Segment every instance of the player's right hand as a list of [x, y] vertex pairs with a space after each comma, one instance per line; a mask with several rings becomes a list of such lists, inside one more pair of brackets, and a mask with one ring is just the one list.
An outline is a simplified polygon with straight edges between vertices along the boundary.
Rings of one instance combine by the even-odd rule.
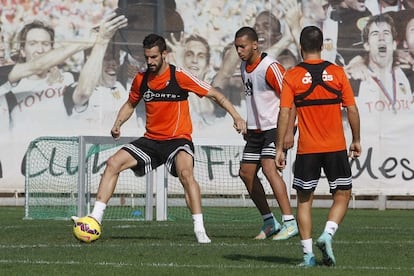
[[120, 135], [120, 128], [116, 126], [113, 126], [112, 130], [111, 128], [111, 135], [115, 140], [119, 139]]
[[276, 151], [275, 163], [278, 170], [280, 171], [284, 169], [286, 165], [286, 161], [284, 152], [282, 151]]

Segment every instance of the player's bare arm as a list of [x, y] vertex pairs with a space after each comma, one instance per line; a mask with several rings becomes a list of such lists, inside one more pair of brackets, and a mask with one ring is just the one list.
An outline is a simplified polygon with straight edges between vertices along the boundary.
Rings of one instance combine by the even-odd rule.
[[129, 100], [127, 100], [120, 109], [118, 113], [117, 117], [111, 130], [111, 136], [116, 139], [120, 137], [120, 129], [123, 123], [127, 121], [130, 118], [134, 111], [135, 107]]
[[220, 92], [216, 89], [212, 87], [206, 96], [211, 99], [224, 109], [230, 114], [234, 121], [234, 125], [233, 126], [236, 130], [237, 132], [242, 134], [246, 133], [246, 122], [240, 115], [236, 110], [231, 102]]
[[351, 106], [347, 107], [347, 114], [352, 133], [352, 141], [349, 148], [349, 156], [352, 158], [358, 158], [361, 154], [362, 149], [360, 143], [360, 119], [358, 109], [356, 105]]
[[286, 150], [292, 148], [294, 144], [294, 130], [296, 122], [296, 108], [294, 105], [292, 109], [290, 109], [288, 126], [283, 143], [283, 148]]
[[285, 159], [284, 148], [284, 140], [289, 127], [289, 116], [291, 112], [291, 109], [286, 107], [281, 107], [280, 110], [278, 118], [277, 128], [278, 134], [278, 138], [276, 148], [276, 156], [275, 160], [276, 166], [279, 169], [284, 169], [286, 165]]

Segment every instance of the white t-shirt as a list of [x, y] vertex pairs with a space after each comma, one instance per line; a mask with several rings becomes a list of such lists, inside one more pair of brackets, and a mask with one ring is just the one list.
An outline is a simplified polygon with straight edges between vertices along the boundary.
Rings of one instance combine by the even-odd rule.
[[[414, 106], [413, 97], [408, 79], [400, 68], [394, 68], [395, 83], [390, 78], [390, 81], [380, 80], [371, 78], [360, 83], [359, 94], [355, 97], [359, 111], [361, 120], [361, 138], [365, 135], [372, 135], [379, 138], [382, 143], [386, 142], [388, 137], [396, 135], [402, 137], [413, 137], [414, 130], [406, 128], [411, 124], [412, 118], [414, 118]], [[403, 135], [404, 132], [408, 135]]]
[[63, 96], [66, 87], [74, 82], [73, 74], [66, 72], [62, 74], [62, 81], [51, 84], [45, 79], [34, 80], [26, 78], [21, 79], [17, 84], [11, 86], [11, 90], [15, 96], [18, 104], [11, 110], [11, 128], [14, 133], [18, 134], [22, 133], [26, 134], [28, 133], [40, 135], [63, 135], [68, 132], [65, 128], [65, 123], [68, 119], [68, 115], [65, 108], [63, 100]]

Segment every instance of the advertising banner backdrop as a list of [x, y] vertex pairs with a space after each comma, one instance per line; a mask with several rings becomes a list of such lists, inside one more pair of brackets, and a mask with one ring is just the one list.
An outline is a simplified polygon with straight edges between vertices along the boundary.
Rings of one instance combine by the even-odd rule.
[[[0, 192], [24, 191], [24, 156], [30, 142], [41, 136], [109, 135], [118, 110], [127, 99], [131, 83], [136, 73], [147, 68], [141, 45], [144, 37], [151, 32], [163, 34], [168, 44], [168, 61], [190, 72], [221, 90], [242, 115], [246, 114], [243, 88], [239, 68], [240, 62], [233, 44], [234, 34], [242, 26], [254, 26], [259, 36], [259, 48], [275, 58], [287, 69], [301, 61], [297, 39], [302, 26], [318, 25], [324, 32], [323, 58], [344, 67], [353, 87], [361, 118], [361, 142], [364, 152], [359, 159], [351, 161], [354, 178], [354, 192], [358, 194], [388, 194], [405, 195], [414, 193], [414, 152], [411, 148], [411, 140], [414, 136], [414, 108], [413, 93], [414, 83], [414, 0], [404, 0], [382, 6], [382, 1], [372, 0], [361, 1], [321, 0], [235, 0], [219, 1], [197, 0], [75, 1], [33, 1], [1, 1], [0, 81]], [[243, 138], [234, 131], [231, 118], [209, 100], [190, 94], [189, 98], [193, 124], [193, 137], [195, 141], [206, 141], [210, 144], [244, 145]], [[113, 34], [100, 60], [93, 60], [99, 48], [94, 41], [101, 22], [118, 7], [118, 13], [127, 16], [129, 26]], [[145, 114], [142, 102], [121, 130], [123, 136], [141, 136], [145, 131]], [[329, 187], [322, 182], [318, 190], [326, 193]], [[344, 125], [348, 138], [351, 132], [344, 116]]]

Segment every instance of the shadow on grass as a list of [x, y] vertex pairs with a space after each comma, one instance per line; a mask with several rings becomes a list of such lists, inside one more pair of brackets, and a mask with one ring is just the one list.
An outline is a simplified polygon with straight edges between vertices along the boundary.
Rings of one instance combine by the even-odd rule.
[[143, 235], [135, 234], [127, 234], [122, 236], [120, 235], [116, 235], [106, 236], [105, 239], [112, 240], [140, 240], [144, 241], [144, 240], [148, 241], [152, 240], [161, 241], [159, 240], [166, 241], [174, 242], [187, 241], [193, 239], [195, 239], [193, 232], [171, 236], [167, 230], [164, 234], [160, 233], [159, 235], [152, 235], [146, 234], [148, 235], [142, 234]]
[[[105, 237], [106, 240], [150, 240], [155, 239], [155, 238], [144, 236], [133, 236], [127, 235], [129, 236], [115, 236]], [[159, 240], [163, 238], [157, 237], [157, 240]]]
[[246, 260], [262, 262], [276, 263], [290, 265], [296, 265], [301, 261], [300, 259], [283, 257], [277, 256], [255, 256], [251, 255], [235, 254], [230, 254], [232, 255], [228, 255], [222, 256], [226, 259], [233, 261], [239, 261]]

